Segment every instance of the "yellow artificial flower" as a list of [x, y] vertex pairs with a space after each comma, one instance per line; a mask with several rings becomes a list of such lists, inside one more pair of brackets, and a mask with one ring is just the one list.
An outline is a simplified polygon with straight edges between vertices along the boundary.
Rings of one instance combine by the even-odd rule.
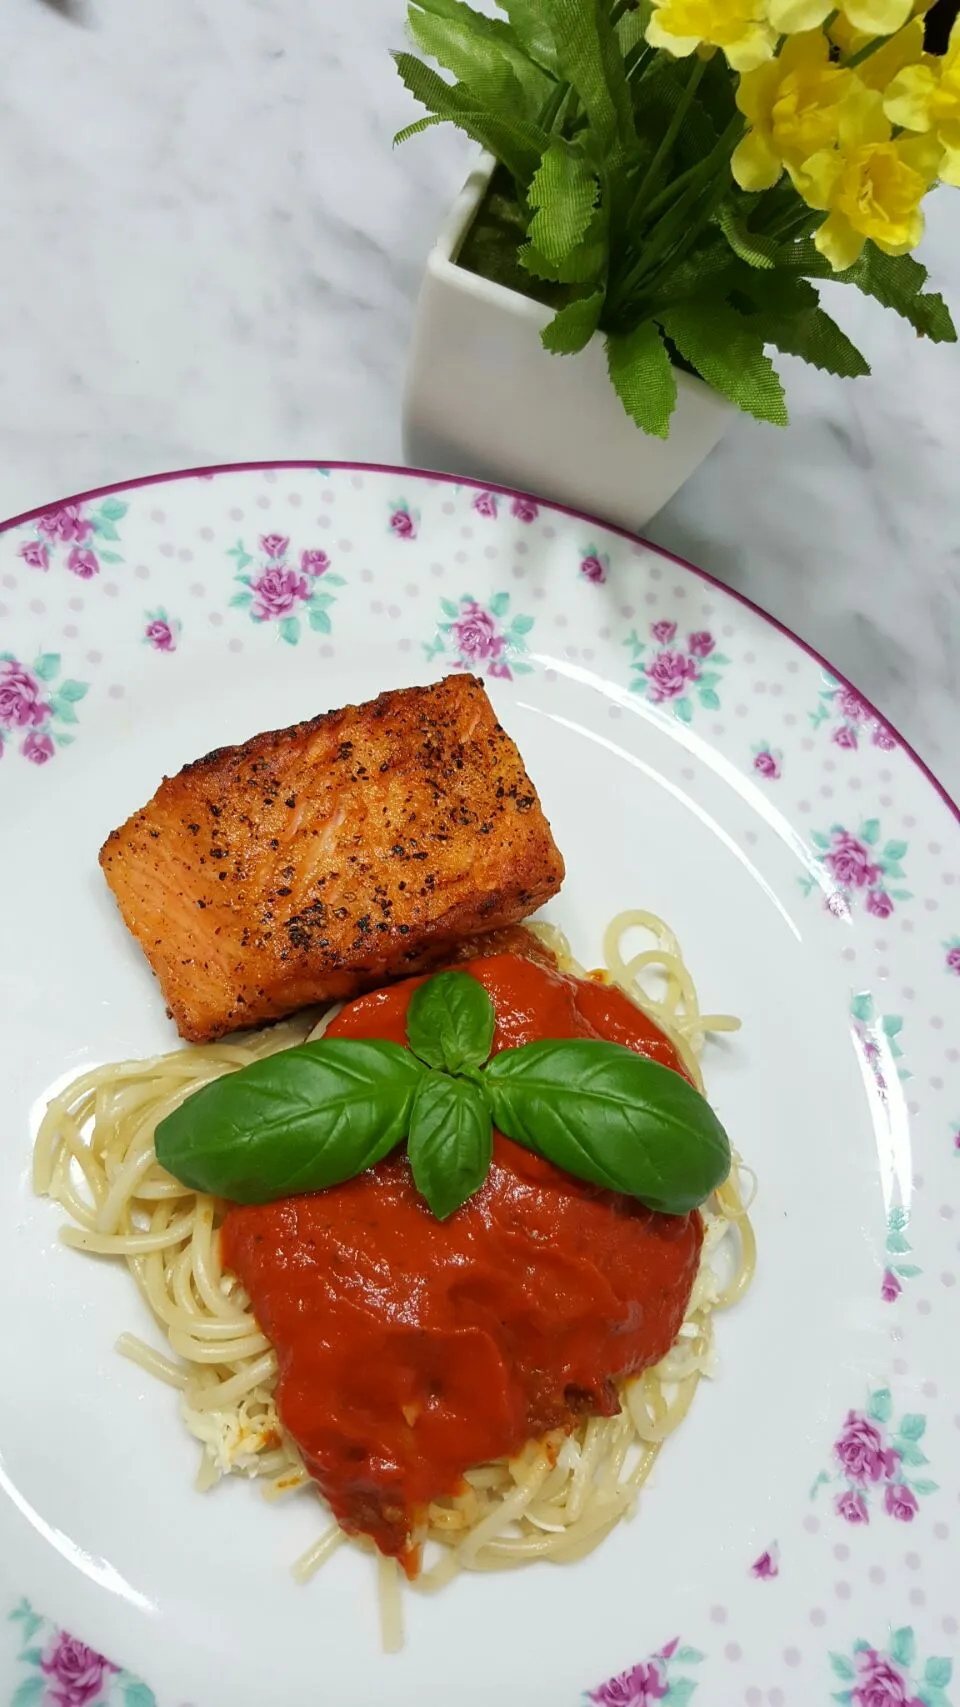
[[735, 151], [731, 163], [734, 179], [746, 191], [761, 191], [777, 182], [784, 164], [799, 183], [804, 160], [843, 139], [846, 117], [855, 113], [865, 96], [856, 75], [831, 64], [829, 42], [821, 31], [809, 31], [788, 39], [777, 59], [741, 75], [736, 100], [751, 126]]
[[[840, 50], [846, 60], [857, 54], [875, 38], [868, 32], [856, 29], [842, 13], [838, 13], [827, 26], [827, 32], [831, 40]], [[915, 0], [910, 10], [913, 20], [920, 22], [924, 13], [929, 10], [933, 0]], [[870, 70], [875, 55], [871, 55], [858, 69], [858, 74], [862, 76]], [[922, 49], [922, 25], [921, 21], [920, 40]], [[871, 86], [883, 86], [869, 81]]]
[[899, 255], [914, 249], [923, 235], [924, 221], [920, 203], [937, 176], [943, 150], [930, 136], [894, 138], [878, 102], [856, 142], [848, 148], [825, 150], [805, 161], [804, 199], [814, 208], [828, 210], [828, 217], [815, 234], [815, 244], [837, 272], [855, 264], [869, 238], [886, 254]]
[[[893, 34], [900, 29], [911, 15], [913, 0], [839, 0], [838, 10], [848, 26], [868, 38]], [[819, 28], [835, 8], [831, 0], [769, 0], [769, 18], [776, 30], [783, 34], [793, 34]], [[836, 31], [840, 18], [831, 25], [831, 32]]]
[[856, 75], [867, 88], [883, 93], [904, 68], [918, 63], [923, 57], [924, 23], [918, 16], [895, 35], [887, 39], [882, 46], [865, 58], [856, 68]]
[[654, 11], [646, 32], [647, 40], [652, 47], [664, 49], [677, 57], [685, 57], [704, 46], [721, 48], [733, 70], [747, 72], [772, 57], [778, 36], [767, 20], [765, 0], [653, 0]]
[[901, 71], [892, 81], [886, 93], [884, 109], [892, 123], [906, 130], [930, 134], [944, 151], [939, 175], [945, 182], [960, 188], [960, 20], [954, 24], [947, 52], [942, 58], [928, 58]]

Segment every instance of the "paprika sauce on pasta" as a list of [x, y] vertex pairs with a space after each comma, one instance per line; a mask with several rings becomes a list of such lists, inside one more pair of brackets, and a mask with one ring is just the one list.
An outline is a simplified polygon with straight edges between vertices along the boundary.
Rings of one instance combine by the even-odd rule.
[[[529, 1439], [572, 1426], [585, 1414], [610, 1416], [621, 1408], [614, 1381], [657, 1363], [672, 1345], [683, 1319], [697, 1270], [704, 1229], [698, 1212], [676, 1217], [651, 1212], [633, 1200], [574, 1178], [497, 1133], [486, 1183], [454, 1215], [441, 1223], [416, 1191], [404, 1151], [348, 1182], [319, 1193], [229, 1210], [222, 1229], [223, 1264], [238, 1275], [278, 1358], [278, 1413], [344, 1530], [368, 1535], [413, 1576], [420, 1565], [415, 1533], [431, 1500], [459, 1492], [467, 1468], [517, 1453]], [[492, 1052], [542, 1039], [601, 1037], [627, 1046], [683, 1074], [684, 1067], [665, 1034], [616, 987], [569, 976], [517, 953], [499, 953], [465, 965], [491, 997], [497, 1021]], [[352, 1001], [328, 1027], [328, 1037], [385, 1039], [404, 1044], [406, 1006], [420, 979], [410, 979]]]

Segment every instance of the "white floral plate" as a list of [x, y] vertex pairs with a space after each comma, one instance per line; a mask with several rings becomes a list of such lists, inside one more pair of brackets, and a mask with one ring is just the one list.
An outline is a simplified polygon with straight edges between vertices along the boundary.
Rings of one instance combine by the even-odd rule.
[[[960, 1270], [960, 841], [956, 812], [919, 761], [851, 687], [763, 614], [689, 567], [604, 526], [520, 496], [392, 469], [290, 465], [198, 472], [89, 495], [11, 522], [0, 536], [0, 969], [4, 1164], [0, 1182], [0, 1702], [22, 1707], [373, 1707], [686, 1703], [797, 1706], [833, 1699], [860, 1707], [949, 1707], [960, 1610], [960, 1338], [955, 1279]], [[408, 1597], [406, 1651], [381, 1657], [370, 1564], [345, 1549], [304, 1589], [286, 1569], [317, 1532], [313, 1501], [269, 1509], [246, 1482], [193, 1492], [194, 1454], [171, 1395], [111, 1349], [124, 1327], [150, 1332], [126, 1273], [61, 1247], [56, 1209], [30, 1195], [30, 1134], [49, 1088], [94, 1061], [153, 1052], [173, 1040], [156, 985], [121, 924], [95, 864], [101, 839], [171, 771], [214, 746], [453, 668], [482, 674], [539, 787], [571, 874], [552, 912], [585, 960], [597, 959], [603, 922], [631, 903], [651, 907], [674, 923], [707, 1004], [740, 1012], [745, 1029], [705, 1062], [711, 1094], [758, 1178], [758, 1279], [747, 1302], [719, 1325], [720, 1373], [662, 1456], [638, 1514], [580, 1566], [459, 1580], [437, 1600]]]

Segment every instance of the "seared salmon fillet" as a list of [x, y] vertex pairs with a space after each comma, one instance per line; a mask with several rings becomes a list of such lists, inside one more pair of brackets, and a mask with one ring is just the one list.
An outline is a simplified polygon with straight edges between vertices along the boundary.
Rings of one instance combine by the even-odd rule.
[[209, 754], [163, 782], [151, 802], [107, 838], [99, 860], [127, 926], [142, 945], [182, 1037], [199, 1043], [327, 999], [338, 999], [449, 960], [464, 937], [517, 923], [559, 890], [565, 867], [517, 749], [500, 725], [479, 679], [453, 674], [432, 686], [400, 690]]

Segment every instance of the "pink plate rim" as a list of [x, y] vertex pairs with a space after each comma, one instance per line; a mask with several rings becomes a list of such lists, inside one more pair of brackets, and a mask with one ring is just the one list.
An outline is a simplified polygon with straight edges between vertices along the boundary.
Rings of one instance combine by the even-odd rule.
[[882, 721], [960, 825], [960, 808], [936, 774], [887, 716], [842, 672], [805, 639], [749, 597], [687, 559], [617, 525], [563, 503], [545, 499], [520, 489], [468, 476], [397, 464], [341, 459], [303, 458], [254, 460], [203, 465], [142, 476], [101, 485], [33, 507], [0, 522], [0, 535], [53, 510], [100, 498], [116, 492], [137, 490], [161, 484], [228, 473], [244, 473], [303, 468], [406, 476], [515, 497], [527, 497], [547, 509], [605, 530], [631, 542], [639, 541], [654, 554], [684, 569], [745, 607], [792, 642], [851, 691]]

